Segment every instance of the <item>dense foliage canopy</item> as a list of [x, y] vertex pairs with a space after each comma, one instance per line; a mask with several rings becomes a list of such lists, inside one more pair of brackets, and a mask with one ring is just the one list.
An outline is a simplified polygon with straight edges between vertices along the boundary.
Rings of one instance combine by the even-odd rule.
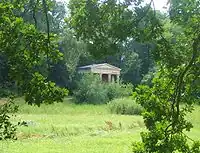
[[[149, 6], [155, 2], [152, 0], [149, 5], [145, 6], [139, 1], [124, 1], [120, 2], [115, 0], [108, 0], [102, 1], [94, 0], [82, 1], [70, 0], [71, 16], [69, 20], [71, 27], [75, 30], [77, 37], [82, 39], [92, 47], [91, 53], [96, 55], [111, 54], [118, 52], [119, 44], [132, 40], [142, 43], [148, 44], [157, 67], [157, 73], [154, 78], [151, 87], [147, 86], [138, 86], [135, 93], [135, 97], [139, 103], [143, 106], [145, 110], [143, 114], [144, 119], [148, 132], [142, 132], [142, 143], [134, 144], [133, 150], [137, 153], [156, 152], [199, 152], [200, 142], [194, 142], [192, 147], [188, 143], [188, 136], [183, 132], [188, 131], [192, 128], [192, 124], [185, 119], [185, 115], [192, 110], [194, 102], [199, 101], [198, 93], [200, 85], [199, 83], [200, 71], [199, 67], [200, 57], [200, 33], [199, 29], [200, 9], [200, 2], [197, 0], [173, 0], [169, 1], [170, 6], [168, 19], [173, 27], [171, 32], [166, 30], [167, 21], [164, 27], [159, 14]], [[184, 104], [182, 108], [179, 107], [182, 102]], [[179, 31], [172, 30], [176, 28]]]
[[[18, 14], [17, 10], [23, 9], [23, 2], [21, 3], [5, 1], [0, 1], [0, 13], [1, 11], [0, 20], [0, 44], [1, 48], [0, 50], [0, 54], [6, 58], [9, 69], [9, 75], [11, 79], [15, 82], [17, 86], [21, 88], [26, 97], [26, 101], [30, 104], [35, 104], [39, 105], [43, 102], [47, 102], [51, 103], [54, 101], [62, 101], [62, 97], [67, 94], [65, 89], [57, 88], [54, 83], [48, 81], [47, 79], [50, 63], [56, 62], [62, 58], [62, 54], [58, 51], [56, 43], [56, 36], [48, 32], [47, 34], [42, 32], [38, 31], [34, 25], [26, 23], [22, 18], [17, 15]], [[49, 100], [45, 99], [50, 96]], [[42, 70], [41, 67], [45, 67]], [[46, 94], [48, 96], [43, 96]]]

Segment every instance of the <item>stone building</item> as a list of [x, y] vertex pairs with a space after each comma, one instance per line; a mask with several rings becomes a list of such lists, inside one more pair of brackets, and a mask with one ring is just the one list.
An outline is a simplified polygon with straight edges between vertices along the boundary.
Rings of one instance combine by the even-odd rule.
[[95, 64], [84, 66], [79, 67], [78, 70], [79, 73], [90, 73], [99, 74], [100, 77], [102, 81], [107, 82], [115, 82], [119, 81], [120, 73], [121, 69], [112, 65], [111, 65], [107, 63], [104, 63], [100, 64]]

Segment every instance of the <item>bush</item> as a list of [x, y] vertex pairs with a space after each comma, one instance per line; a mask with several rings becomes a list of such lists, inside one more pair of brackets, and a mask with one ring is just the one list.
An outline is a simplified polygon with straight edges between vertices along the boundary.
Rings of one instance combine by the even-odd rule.
[[105, 103], [109, 100], [107, 96], [107, 90], [105, 90], [104, 85], [103, 83], [102, 85], [100, 78], [97, 76], [93, 74], [84, 74], [80, 80], [80, 81], [77, 82], [77, 88], [74, 93], [74, 95], [78, 103], [80, 103], [84, 102], [96, 104]]
[[17, 94], [17, 90], [14, 84], [10, 83], [10, 85], [8, 82], [7, 84], [3, 84], [3, 86], [1, 83], [0, 88], [0, 98], [6, 98], [10, 96], [15, 95]]
[[118, 98], [127, 97], [131, 95], [132, 95], [133, 91], [132, 88], [133, 90], [133, 86], [132, 84], [128, 84], [124, 85], [126, 84], [116, 83], [109, 83], [111, 84], [106, 84], [108, 99], [111, 100]]
[[131, 84], [125, 85], [124, 85], [120, 83], [104, 83], [101, 81], [99, 76], [94, 74], [83, 74], [83, 75], [79, 81], [77, 81], [77, 86], [75, 91], [74, 92], [74, 96], [76, 99], [77, 103], [83, 103], [83, 102], [95, 104], [102, 104], [107, 103], [107, 102], [116, 98], [124, 97], [129, 96], [132, 94], [132, 90], [133, 86]]
[[9, 89], [5, 89], [0, 87], [0, 97], [3, 98], [8, 97], [13, 94], [11, 90]]
[[0, 140], [11, 139], [16, 139], [16, 133], [17, 125], [12, 124], [11, 121], [11, 114], [15, 113], [16, 112], [18, 108], [13, 102], [13, 98], [12, 98], [8, 101], [4, 101], [2, 102], [1, 100], [0, 107]]
[[129, 98], [119, 98], [121, 99], [116, 99], [111, 101], [108, 103], [108, 107], [112, 114], [113, 113], [119, 114], [134, 115], [141, 115], [141, 114], [143, 110], [142, 106], [136, 103], [133, 99]]
[[150, 69], [148, 73], [144, 75], [141, 81], [141, 84], [150, 86], [154, 85], [152, 83], [152, 81], [155, 75], [156, 70], [155, 66], [154, 68]]

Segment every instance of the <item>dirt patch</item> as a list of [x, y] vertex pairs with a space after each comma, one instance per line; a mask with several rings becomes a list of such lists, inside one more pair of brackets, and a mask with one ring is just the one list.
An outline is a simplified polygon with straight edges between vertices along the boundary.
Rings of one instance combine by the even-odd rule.
[[7, 103], [8, 101], [9, 100], [5, 98], [1, 98], [0, 101], [0, 105], [3, 105]]
[[46, 135], [38, 134], [27, 134], [20, 132], [22, 133], [18, 133], [17, 136], [18, 139], [30, 139], [34, 138], [35, 139], [42, 138], [46, 137]]

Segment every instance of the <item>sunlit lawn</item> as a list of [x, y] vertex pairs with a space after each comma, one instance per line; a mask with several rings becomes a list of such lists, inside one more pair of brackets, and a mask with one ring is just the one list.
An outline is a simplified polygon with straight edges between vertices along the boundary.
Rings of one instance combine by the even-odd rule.
[[[127, 153], [131, 152], [131, 144], [135, 141], [140, 141], [140, 131], [144, 130], [144, 127], [142, 117], [138, 116], [118, 115], [110, 114], [106, 106], [107, 105], [76, 105], [70, 102], [70, 99], [66, 99], [64, 103], [60, 103], [51, 105], [43, 105], [39, 108], [35, 106], [29, 106], [23, 102], [18, 102], [20, 105], [20, 109], [14, 121], [21, 120], [27, 121], [29, 127], [20, 127], [17, 133], [18, 137], [18, 141], [4, 141], [0, 142], [0, 153]], [[192, 115], [188, 118], [193, 121], [195, 128], [190, 134], [192, 138], [196, 139], [200, 137], [200, 107], [198, 107]]]

